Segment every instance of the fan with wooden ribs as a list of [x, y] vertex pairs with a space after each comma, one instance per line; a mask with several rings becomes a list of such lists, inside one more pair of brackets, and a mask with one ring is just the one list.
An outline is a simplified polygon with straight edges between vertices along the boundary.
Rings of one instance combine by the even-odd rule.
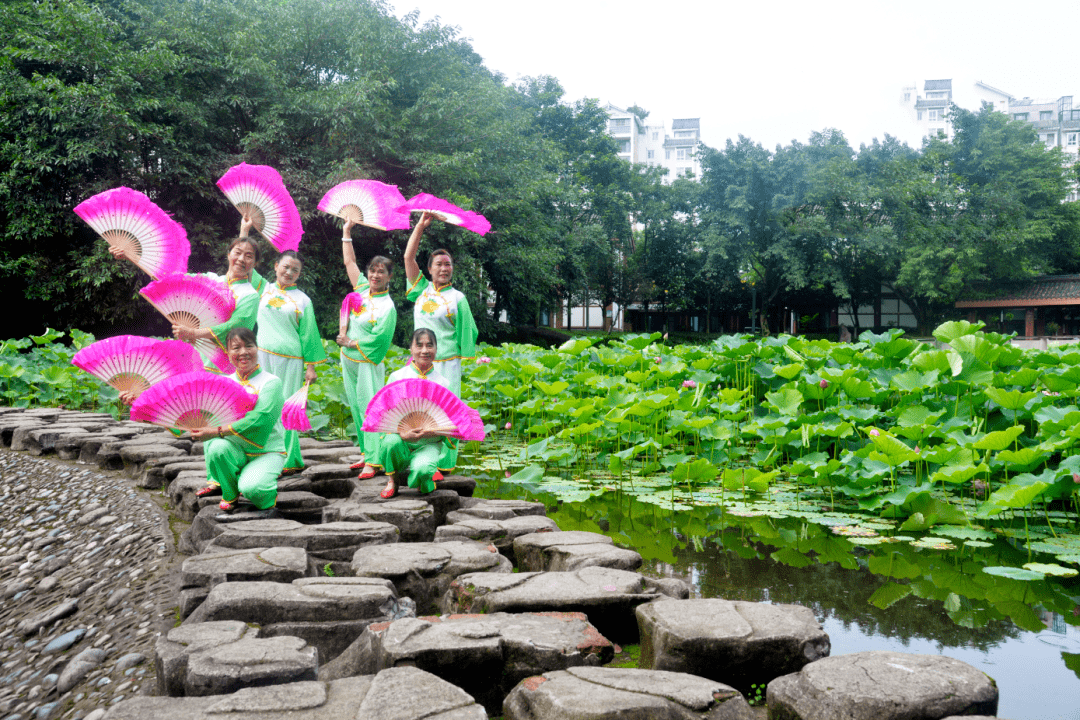
[[430, 380], [420, 379], [405, 379], [388, 384], [378, 391], [368, 404], [362, 429], [366, 432], [392, 433], [399, 434], [411, 429], [417, 429], [467, 441], [481, 441], [485, 436], [482, 420], [477, 412], [462, 401], [450, 390]]
[[399, 212], [398, 208], [406, 202], [396, 185], [390, 185], [374, 180], [351, 180], [336, 185], [327, 192], [318, 205], [319, 210], [356, 223], [382, 230], [408, 229], [410, 225], [408, 213]]
[[138, 396], [155, 384], [173, 376], [202, 370], [202, 361], [192, 345], [176, 340], [163, 341], [132, 335], [121, 335], [97, 341], [77, 352], [72, 359], [72, 364], [94, 376], [121, 392], [129, 392]]
[[192, 430], [205, 427], [227, 426], [239, 420], [254, 408], [257, 397], [250, 393], [236, 380], [204, 371], [179, 375], [159, 382], [141, 394], [131, 407], [131, 420], [146, 422], [176, 430]]
[[217, 181], [217, 185], [242, 215], [251, 219], [255, 228], [280, 252], [298, 249], [303, 230], [298, 210], [279, 173], [269, 166], [242, 163], [231, 168]]
[[[231, 317], [235, 307], [235, 297], [225, 283], [203, 275], [186, 275], [174, 274], [155, 281], [142, 288], [140, 292], [154, 307], [173, 323], [193, 330], [205, 327], [211, 327], [224, 323]], [[223, 349], [214, 341], [200, 338], [193, 343], [200, 355], [224, 374], [231, 374], [234, 370]]]
[[153, 278], [157, 279], [172, 273], [185, 273], [191, 249], [183, 226], [167, 214], [144, 194], [126, 187], [119, 187], [92, 196], [75, 207], [74, 212], [95, 230], [113, 248], [119, 248], [127, 258]]

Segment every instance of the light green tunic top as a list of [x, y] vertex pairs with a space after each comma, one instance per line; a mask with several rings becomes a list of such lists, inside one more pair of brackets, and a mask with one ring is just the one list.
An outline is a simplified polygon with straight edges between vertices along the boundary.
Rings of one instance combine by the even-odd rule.
[[359, 294], [363, 297], [363, 305], [360, 309], [354, 308], [349, 312], [347, 336], [359, 345], [358, 349], [348, 347], [342, 348], [342, 355], [349, 360], [359, 363], [368, 363], [376, 365], [382, 363], [391, 344], [396, 326], [397, 316], [396, 306], [388, 291], [373, 294], [365, 282], [357, 285], [364, 288]]
[[286, 358], [303, 360], [306, 365], [323, 363], [327, 357], [318, 329], [314, 309], [308, 296], [293, 285], [283, 288], [276, 283], [268, 283], [262, 294], [257, 310], [258, 330], [257, 339], [260, 350]]
[[281, 417], [285, 398], [283, 393], [281, 381], [275, 376], [258, 368], [247, 378], [241, 378], [238, 373], [228, 376], [239, 383], [251, 394], [257, 396], [256, 406], [242, 418], [229, 426], [225, 438], [242, 448], [246, 454], [250, 456], [271, 453], [285, 453], [284, 432]]
[[449, 285], [437, 288], [421, 273], [407, 293], [407, 299], [415, 301], [414, 314], [414, 325], [416, 329], [427, 328], [435, 332], [437, 343], [436, 360], [442, 361], [474, 357], [478, 331], [466, 295]]
[[226, 322], [210, 328], [216, 342], [225, 351], [225, 339], [228, 332], [235, 327], [244, 327], [254, 330], [257, 317], [260, 297], [267, 284], [265, 280], [257, 272], [253, 271], [249, 279], [229, 281], [223, 276], [212, 273], [203, 273], [208, 277], [227, 284], [233, 294], [236, 301], [236, 306], [232, 315]]

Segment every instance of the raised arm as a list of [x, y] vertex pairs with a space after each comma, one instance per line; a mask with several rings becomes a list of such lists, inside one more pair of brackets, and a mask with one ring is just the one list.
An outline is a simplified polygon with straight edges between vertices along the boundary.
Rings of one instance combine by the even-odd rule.
[[424, 212], [414, 227], [404, 253], [404, 264], [407, 281], [407, 287], [411, 287], [419, 276], [421, 271], [416, 259], [419, 245], [425, 231], [430, 225], [434, 216], [430, 213]]
[[352, 242], [351, 232], [356, 223], [350, 220], [346, 220], [343, 227], [342, 248], [343, 246], [343, 259], [345, 267], [349, 280], [351, 288], [355, 288], [359, 281], [361, 276], [361, 271], [357, 263]]

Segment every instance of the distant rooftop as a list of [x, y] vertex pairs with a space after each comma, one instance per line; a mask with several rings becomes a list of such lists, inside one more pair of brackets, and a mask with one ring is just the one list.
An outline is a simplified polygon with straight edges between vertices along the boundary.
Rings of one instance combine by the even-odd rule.
[[700, 118], [686, 118], [684, 119], [673, 119], [672, 124], [672, 130], [687, 129], [700, 129]]
[[924, 83], [924, 91], [935, 91], [946, 90], [951, 91], [952, 87], [952, 79], [940, 79], [938, 80], [926, 80]]

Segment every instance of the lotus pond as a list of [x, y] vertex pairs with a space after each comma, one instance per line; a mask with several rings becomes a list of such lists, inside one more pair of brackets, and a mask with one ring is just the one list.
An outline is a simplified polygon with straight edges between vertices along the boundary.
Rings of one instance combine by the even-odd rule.
[[907, 339], [898, 332], [862, 335], [855, 345], [779, 338], [725, 337], [710, 346], [666, 346], [657, 334], [612, 340], [576, 339], [555, 351], [512, 345], [489, 347], [468, 371], [467, 392], [486, 420], [490, 439], [464, 453], [465, 471], [481, 479], [479, 495], [541, 499], [562, 528], [603, 532], [644, 555], [648, 572], [685, 578], [699, 596], [804, 604], [814, 608], [832, 638], [834, 654], [879, 648], [946, 654], [969, 662], [994, 677], [1002, 688], [1000, 715], [1013, 718], [1080, 718], [1080, 493], [1079, 411], [1080, 349], [1072, 345], [1040, 353], [1012, 348], [1008, 338], [962, 322], [938, 327], [935, 343]]

